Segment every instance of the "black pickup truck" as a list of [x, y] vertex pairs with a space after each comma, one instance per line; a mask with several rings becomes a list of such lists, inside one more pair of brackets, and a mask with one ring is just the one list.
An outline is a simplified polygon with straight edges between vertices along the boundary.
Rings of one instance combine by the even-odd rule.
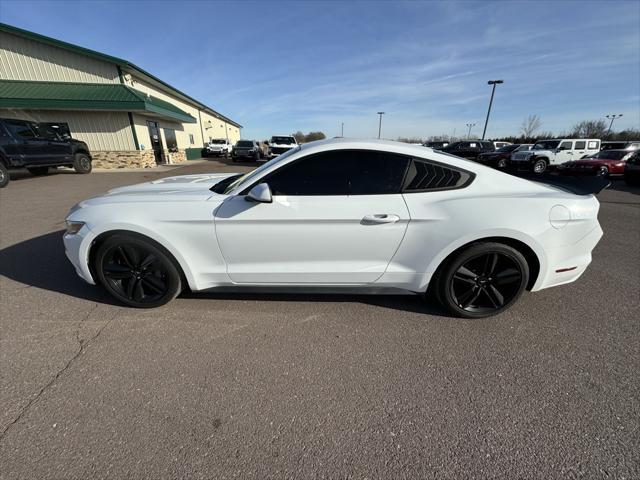
[[25, 168], [34, 175], [44, 175], [48, 172], [50, 167], [66, 166], [73, 167], [76, 172], [85, 174], [91, 172], [92, 166], [92, 159], [86, 143], [72, 138], [64, 138], [52, 129], [43, 124], [24, 120], [0, 118], [0, 189], [9, 183], [9, 169], [16, 168]]

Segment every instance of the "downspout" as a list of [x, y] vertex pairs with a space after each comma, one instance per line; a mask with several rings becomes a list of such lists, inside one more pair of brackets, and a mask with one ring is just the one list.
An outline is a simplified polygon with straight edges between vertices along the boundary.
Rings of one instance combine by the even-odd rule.
[[202, 144], [203, 148], [205, 146], [204, 135], [203, 126], [202, 124], [201, 111], [202, 110], [198, 109], [199, 120], [201, 132], [201, 136]]
[[[135, 124], [133, 119], [132, 112], [127, 112], [133, 138], [133, 140], [136, 150], [140, 151], [140, 148], [135, 127]], [[125, 84], [123, 76], [122, 71], [119, 65], [116, 65], [120, 82], [121, 84]]]

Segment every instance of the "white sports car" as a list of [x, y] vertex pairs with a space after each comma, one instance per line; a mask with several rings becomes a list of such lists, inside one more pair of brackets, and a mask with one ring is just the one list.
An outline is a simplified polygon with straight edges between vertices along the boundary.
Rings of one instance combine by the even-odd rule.
[[[171, 301], [186, 287], [198, 291], [223, 287], [270, 286], [392, 287], [435, 296], [448, 311], [462, 317], [483, 317], [506, 310], [527, 289], [533, 291], [575, 281], [591, 262], [591, 252], [603, 234], [597, 219], [599, 203], [588, 189], [559, 186], [520, 178], [466, 160], [423, 147], [394, 142], [335, 139], [301, 145], [246, 174], [190, 175], [173, 177], [117, 189], [75, 205], [69, 213], [64, 241], [67, 255], [81, 278], [92, 284], [100, 283], [120, 302], [135, 307], [156, 307]], [[560, 184], [569, 180], [555, 176]]]

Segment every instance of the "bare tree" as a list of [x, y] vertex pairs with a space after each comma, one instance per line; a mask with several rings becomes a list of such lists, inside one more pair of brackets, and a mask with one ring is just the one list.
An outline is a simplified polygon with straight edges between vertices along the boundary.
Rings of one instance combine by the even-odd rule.
[[607, 123], [603, 120], [586, 120], [578, 123], [572, 128], [571, 136], [578, 138], [607, 138]]
[[327, 137], [326, 136], [323, 132], [319, 131], [313, 131], [308, 133], [305, 137], [305, 141], [308, 142], [325, 139]]
[[541, 127], [542, 123], [540, 119], [537, 115], [530, 115], [524, 119], [522, 123], [520, 128], [521, 132], [523, 138], [529, 139], [534, 137], [536, 131]]

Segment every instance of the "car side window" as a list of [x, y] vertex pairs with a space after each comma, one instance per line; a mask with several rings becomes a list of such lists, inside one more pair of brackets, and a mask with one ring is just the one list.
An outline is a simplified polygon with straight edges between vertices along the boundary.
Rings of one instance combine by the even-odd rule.
[[384, 152], [360, 150], [338, 150], [310, 155], [280, 168], [260, 181], [268, 184], [274, 196], [283, 195], [294, 196], [347, 195], [375, 195], [400, 193], [403, 178], [410, 158], [404, 156]]
[[575, 145], [575, 149], [585, 149], [586, 143], [585, 141], [576, 141]]
[[474, 176], [471, 173], [434, 162], [421, 159], [413, 159], [409, 166], [405, 179], [403, 193], [434, 191], [461, 188], [466, 186], [472, 181]]
[[456, 149], [460, 150], [464, 150], [469, 148], [469, 143], [467, 142], [462, 142], [457, 145]]
[[588, 149], [597, 149], [598, 147], [598, 141], [589, 141], [588, 144]]
[[562, 142], [559, 147], [560, 150], [568, 150], [572, 149], [573, 145], [573, 142], [569, 141], [564, 141], [566, 142]]
[[36, 138], [37, 136], [35, 132], [28, 123], [24, 122], [16, 121], [7, 121], [6, 124], [12, 134], [16, 136], [21, 138], [28, 139]]

